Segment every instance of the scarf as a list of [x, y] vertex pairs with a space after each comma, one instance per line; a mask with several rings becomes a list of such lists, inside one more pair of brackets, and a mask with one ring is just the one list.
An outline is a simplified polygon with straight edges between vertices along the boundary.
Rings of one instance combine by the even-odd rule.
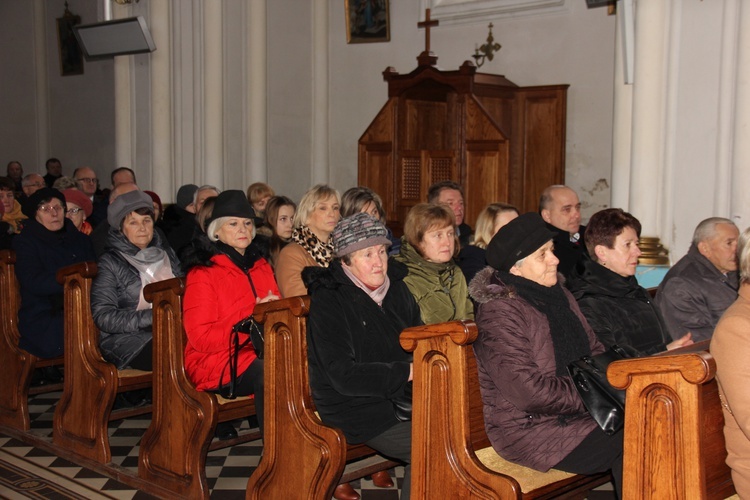
[[152, 308], [152, 304], [146, 301], [143, 295], [143, 290], [148, 284], [169, 279], [174, 277], [171, 267], [168, 254], [162, 249], [156, 246], [152, 246], [138, 251], [134, 256], [121, 251], [117, 251], [125, 260], [139, 272], [141, 280], [141, 286], [139, 299], [139, 303], [136, 309], [138, 311]]
[[527, 301], [536, 309], [547, 317], [555, 355], [557, 376], [568, 376], [567, 366], [572, 362], [577, 360], [586, 355], [590, 355], [591, 351], [587, 334], [580, 320], [571, 308], [569, 301], [560, 283], [550, 287], [544, 286], [530, 280], [502, 271], [496, 271], [500, 278], [507, 285], [513, 286], [520, 297]]
[[323, 242], [312, 232], [308, 226], [304, 225], [293, 229], [291, 240], [298, 244], [309, 253], [316, 263], [322, 267], [328, 267], [334, 256], [334, 247], [330, 236], [327, 242]]
[[261, 257], [258, 247], [252, 243], [245, 249], [244, 255], [239, 253], [236, 249], [220, 241], [215, 241], [214, 245], [219, 252], [225, 255], [239, 268], [247, 275], [253, 266]]
[[9, 212], [5, 212], [2, 217], [2, 221], [7, 222], [11, 227], [14, 233], [16, 234], [20, 233], [22, 225], [19, 223], [23, 220], [27, 219], [26, 215], [22, 214], [22, 209], [20, 204], [16, 199], [14, 201], [13, 209]]
[[369, 287], [353, 274], [349, 268], [342, 263], [342, 269], [347, 276], [356, 286], [364, 291], [374, 301], [380, 306], [382, 307], [382, 303], [390, 287], [390, 280], [386, 272], [384, 283], [381, 286], [374, 290]]

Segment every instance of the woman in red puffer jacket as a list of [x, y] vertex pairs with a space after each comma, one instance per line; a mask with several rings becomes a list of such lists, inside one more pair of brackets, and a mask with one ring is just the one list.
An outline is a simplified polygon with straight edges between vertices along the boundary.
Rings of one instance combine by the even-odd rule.
[[[183, 322], [187, 337], [185, 353], [185, 370], [198, 390], [225, 392], [231, 383], [230, 360], [236, 351], [231, 339], [233, 327], [251, 315], [256, 304], [279, 299], [279, 293], [272, 269], [252, 242], [255, 233], [249, 203], [241, 191], [230, 190], [222, 193], [216, 199], [214, 210], [207, 227], [208, 241], [196, 246], [186, 259], [187, 281], [183, 306]], [[240, 350], [237, 354], [236, 375], [234, 382], [234, 394], [240, 396], [254, 394], [257, 414], [261, 430], [263, 429], [263, 361], [258, 358], [247, 334], [239, 333]]]

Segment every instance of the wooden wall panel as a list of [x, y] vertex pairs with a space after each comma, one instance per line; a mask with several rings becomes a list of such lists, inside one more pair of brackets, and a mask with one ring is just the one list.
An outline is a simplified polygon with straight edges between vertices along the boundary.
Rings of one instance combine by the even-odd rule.
[[467, 144], [466, 174], [463, 185], [466, 194], [465, 201], [465, 219], [470, 225], [474, 226], [479, 213], [487, 204], [495, 202], [508, 202], [508, 156], [509, 144], [507, 140], [500, 142], [474, 142]]

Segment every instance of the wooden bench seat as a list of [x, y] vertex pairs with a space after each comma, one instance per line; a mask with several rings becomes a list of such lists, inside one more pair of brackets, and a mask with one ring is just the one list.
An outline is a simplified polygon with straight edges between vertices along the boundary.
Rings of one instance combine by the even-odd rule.
[[64, 285], [65, 331], [65, 343], [64, 348], [65, 370], [63, 393], [54, 413], [53, 426], [53, 443], [60, 448], [101, 463], [108, 463], [112, 460], [107, 429], [108, 421], [149, 413], [151, 405], [112, 411], [112, 406], [118, 393], [151, 387], [151, 372], [130, 369], [118, 371], [115, 366], [102, 358], [99, 348], [99, 331], [92, 318], [90, 296], [92, 281], [98, 272], [94, 262], [84, 262], [61, 269], [57, 275], [57, 280]]
[[62, 383], [44, 385], [37, 387], [30, 387], [33, 372], [37, 368], [63, 365], [63, 357], [47, 359], [39, 358], [27, 352], [19, 347], [18, 316], [20, 305], [20, 292], [15, 273], [15, 252], [3, 249], [0, 253], [0, 381], [0, 425], [27, 432], [30, 428], [30, 419], [28, 407], [28, 397], [32, 395], [58, 391], [63, 387]]
[[476, 365], [472, 344], [476, 340], [477, 330], [475, 323], [470, 321], [455, 321], [447, 323], [410, 328], [401, 333], [400, 341], [403, 348], [414, 353], [414, 367], [411, 492], [413, 498], [441, 498], [449, 491], [451, 498], [529, 499], [534, 498], [584, 498], [586, 492], [610, 480], [610, 474], [578, 475], [557, 471], [543, 473], [502, 460], [491, 447], [484, 428], [483, 410]]
[[184, 356], [186, 341], [182, 319], [182, 303], [185, 287], [184, 278], [175, 278], [146, 286], [143, 297], [153, 304], [153, 410], [151, 423], [140, 443], [138, 473], [139, 477], [174, 492], [177, 498], [209, 498], [209, 488], [205, 471], [207, 451], [261, 438], [259, 430], [241, 434], [236, 439], [212, 442], [217, 424], [250, 416], [255, 414], [254, 398], [242, 397], [230, 400], [209, 392], [197, 391], [184, 370]]
[[323, 424], [316, 414], [309, 383], [306, 336], [306, 322], [310, 303], [308, 297], [294, 297], [257, 305], [254, 312], [255, 320], [265, 325], [265, 420], [264, 453], [258, 466], [248, 482], [246, 499], [286, 499], [291, 497], [317, 499], [331, 498], [337, 484], [350, 481], [399, 464], [385, 459], [363, 460], [344, 474], [345, 465], [366, 457], [372, 457], [377, 452], [364, 445], [347, 445], [343, 432]]
[[614, 386], [626, 390], [623, 495], [624, 500], [645, 498], [666, 499], [724, 499], [735, 493], [730, 470], [725, 461], [727, 455], [723, 432], [724, 420], [715, 377], [716, 363], [707, 351], [676, 354], [666, 355], [619, 361], [608, 367], [608, 378]]

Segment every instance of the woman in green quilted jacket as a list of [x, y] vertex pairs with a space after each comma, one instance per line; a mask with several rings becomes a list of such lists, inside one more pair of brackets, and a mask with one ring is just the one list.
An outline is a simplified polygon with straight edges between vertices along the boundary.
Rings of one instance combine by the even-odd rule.
[[418, 204], [411, 209], [406, 217], [401, 249], [396, 259], [405, 264], [409, 270], [409, 274], [404, 280], [419, 306], [423, 323], [430, 324], [463, 319], [474, 319], [473, 306], [469, 298], [466, 280], [462, 272], [453, 260], [457, 253], [459, 247], [455, 229], [455, 217], [450, 209], [440, 205]]

